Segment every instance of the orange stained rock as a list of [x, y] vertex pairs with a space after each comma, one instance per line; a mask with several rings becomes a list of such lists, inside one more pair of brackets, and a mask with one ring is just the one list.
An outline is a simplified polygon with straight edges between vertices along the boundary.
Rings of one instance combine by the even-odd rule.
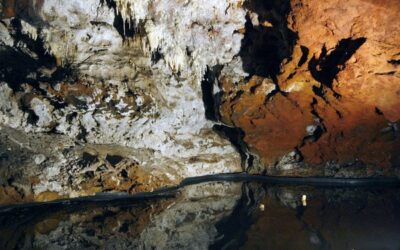
[[35, 10], [37, 10], [41, 8], [42, 7], [45, 0], [0, 0], [2, 3], [3, 7], [3, 11], [0, 15], [1, 18], [10, 18], [14, 17], [19, 16], [20, 13], [28, 13], [28, 15], [33, 16], [35, 15]]
[[15, 12], [15, 0], [2, 0], [3, 4], [3, 12], [1, 16], [3, 18], [8, 18], [15, 17], [16, 13]]
[[0, 204], [7, 204], [20, 203], [23, 199], [24, 198], [18, 191], [15, 187], [7, 186], [0, 186]]
[[383, 132], [388, 128], [388, 122], [383, 116], [376, 113], [374, 107], [359, 105], [359, 102], [352, 100], [346, 100], [343, 98], [340, 103], [334, 106], [326, 105], [319, 103], [316, 108], [317, 112], [324, 120], [326, 131], [316, 142], [309, 141], [300, 149], [306, 161], [313, 165], [321, 164], [333, 160], [342, 163], [350, 162], [356, 160], [360, 161], [370, 166], [375, 166], [379, 168], [384, 172], [391, 166], [399, 148], [399, 141], [395, 137], [392, 131]]
[[[400, 55], [400, 26], [397, 21], [400, 17], [400, 5], [398, 0], [352, 0], [348, 1], [342, 0], [333, 0], [316, 2], [309, 0], [295, 0], [290, 2], [293, 10], [289, 18], [290, 28], [296, 31], [299, 37], [297, 44], [308, 49], [308, 60], [313, 56], [318, 58], [324, 45], [329, 51], [335, 48], [340, 40], [348, 38], [366, 38], [365, 42], [347, 62], [334, 81], [333, 87], [336, 92], [352, 97], [359, 97], [368, 106], [377, 106], [388, 120], [392, 122], [398, 121], [400, 117], [400, 109], [398, 102], [400, 95], [400, 89], [399, 66], [398, 62]], [[311, 80], [307, 73], [308, 63], [304, 63], [297, 77]], [[283, 70], [287, 74], [293, 72], [293, 66], [284, 65]], [[293, 63], [298, 63], [299, 55], [294, 53]], [[282, 83], [287, 80], [281, 77]]]
[[52, 191], [46, 191], [41, 193], [40, 193], [34, 197], [35, 201], [40, 202], [44, 202], [51, 201], [55, 200], [60, 199], [63, 197], [56, 192]]
[[[400, 20], [400, 6], [397, 0], [376, 1], [354, 0], [331, 0], [327, 1], [291, 0], [292, 10], [288, 18], [289, 28], [299, 35], [291, 57], [283, 61], [276, 83], [282, 92], [267, 95], [261, 90], [267, 80], [254, 75], [247, 83], [231, 83], [225, 78], [221, 79], [221, 87], [224, 93], [221, 104], [220, 111], [223, 122], [241, 128], [245, 134], [244, 140], [251, 152], [259, 157], [266, 168], [270, 168], [283, 157], [296, 148], [303, 157], [303, 164], [315, 169], [309, 173], [319, 175], [323, 166], [331, 162], [342, 164], [362, 162], [366, 175], [391, 175], [395, 166], [400, 162], [398, 154], [400, 147], [399, 131], [400, 107], [400, 26], [395, 20]], [[310, 125], [318, 126], [322, 131], [313, 137], [308, 134], [307, 129]]]

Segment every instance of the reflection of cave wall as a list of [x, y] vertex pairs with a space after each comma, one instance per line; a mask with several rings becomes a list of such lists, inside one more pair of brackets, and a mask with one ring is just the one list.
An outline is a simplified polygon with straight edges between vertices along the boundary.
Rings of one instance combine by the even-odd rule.
[[216, 227], [216, 223], [230, 214], [241, 194], [242, 183], [215, 183], [202, 183], [182, 188], [177, 192], [167, 192], [168, 195], [158, 198], [108, 199], [102, 201], [94, 199], [90, 201], [86, 199], [70, 201], [67, 205], [61, 202], [27, 207], [15, 207], [11, 209], [0, 209], [0, 249], [90, 249], [95, 248], [118, 249], [205, 249], [220, 237]]
[[369, 3], [359, 0], [346, 1], [334, 0], [319, 2], [303, 0], [294, 0], [287, 4], [277, 1], [249, 1], [247, 5], [253, 16], [249, 14], [241, 55], [244, 67], [251, 74], [246, 81], [234, 82], [224, 75], [220, 76], [220, 85], [224, 93], [221, 99], [221, 120], [228, 125], [239, 127], [244, 133], [244, 141], [256, 159], [249, 171], [273, 174], [294, 175], [371, 176], [376, 175], [391, 175], [400, 161], [398, 154], [400, 147], [399, 131], [400, 105], [400, 71], [397, 63], [400, 53], [400, 28], [392, 22], [400, 17], [400, 8], [396, 1], [376, 2]]
[[[399, 214], [397, 208], [400, 204], [400, 197], [397, 189], [386, 189], [381, 187], [369, 188], [332, 188], [292, 187], [276, 187], [269, 186], [265, 187], [266, 194], [258, 202], [265, 205], [265, 210], [253, 212], [255, 222], [245, 233], [246, 242], [241, 249], [346, 249], [350, 247], [356, 249], [385, 249], [396, 248], [399, 244], [396, 236], [400, 233]], [[301, 200], [302, 195], [306, 195], [308, 199], [304, 207]]]

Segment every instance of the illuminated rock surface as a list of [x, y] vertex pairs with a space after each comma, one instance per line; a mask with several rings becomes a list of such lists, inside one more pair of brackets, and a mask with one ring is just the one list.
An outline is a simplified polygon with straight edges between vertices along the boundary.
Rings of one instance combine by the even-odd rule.
[[184, 1], [178, 0], [82, 0], [0, 0], [0, 204], [40, 201], [91, 195], [101, 192], [143, 192], [177, 184], [186, 177], [246, 171], [257, 174], [300, 176], [366, 177], [398, 175], [400, 141], [399, 137], [400, 99], [399, 57], [400, 53], [400, 6], [397, 0], [331, 0], [319, 2], [308, 0], [277, 1], [207, 0]]
[[158, 187], [177, 184], [186, 177], [218, 173], [242, 171], [240, 156], [229, 142], [212, 130], [213, 122], [206, 119], [202, 96], [201, 81], [207, 68], [230, 62], [239, 51], [243, 35], [236, 31], [244, 27], [245, 12], [237, 1], [196, 1], [186, 4], [182, 1], [162, 1], [156, 6], [148, 1], [131, 1], [140, 5], [127, 12], [124, 7], [128, 2], [119, 1], [117, 6], [111, 1], [92, 0], [88, 1], [60, 1], [56, 0], [36, 1], [11, 1], [5, 0], [1, 2], [0, 45], [0, 91], [1, 175], [0, 179], [2, 202], [24, 200], [49, 200], [59, 197], [73, 197], [109, 191], [126, 191], [132, 193], [140, 191], [150, 191]]
[[400, 16], [400, 6], [397, 1], [372, 1], [354, 0], [348, 1], [334, 0], [317, 2], [304, 0], [292, 0], [265, 4], [261, 1], [252, 1], [247, 7], [258, 14], [258, 26], [248, 22], [242, 52], [245, 64], [251, 74], [252, 78], [232, 81], [230, 75], [220, 77], [220, 85], [224, 92], [221, 98], [220, 112], [222, 121], [243, 131], [243, 139], [254, 156], [250, 162], [249, 171], [255, 173], [261, 172], [276, 175], [295, 175], [360, 177], [382, 175], [387, 176], [396, 174], [400, 161], [399, 155], [400, 81], [399, 61], [400, 49], [400, 24], [396, 21]]

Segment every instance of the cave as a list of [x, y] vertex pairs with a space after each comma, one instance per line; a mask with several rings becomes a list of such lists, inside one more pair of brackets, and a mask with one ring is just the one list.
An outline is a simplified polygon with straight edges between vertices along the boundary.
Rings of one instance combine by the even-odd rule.
[[0, 0], [0, 249], [399, 249], [400, 224], [400, 5], [398, 0], [187, 0]]

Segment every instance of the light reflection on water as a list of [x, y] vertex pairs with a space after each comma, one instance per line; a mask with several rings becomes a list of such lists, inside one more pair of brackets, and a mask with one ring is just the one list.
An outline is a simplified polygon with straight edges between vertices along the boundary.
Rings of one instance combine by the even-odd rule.
[[400, 188], [318, 188], [303, 186], [271, 186], [264, 183], [221, 182], [194, 184], [181, 189], [175, 196], [149, 200], [108, 202], [62, 206], [31, 208], [0, 213], [0, 249], [400, 249]]

